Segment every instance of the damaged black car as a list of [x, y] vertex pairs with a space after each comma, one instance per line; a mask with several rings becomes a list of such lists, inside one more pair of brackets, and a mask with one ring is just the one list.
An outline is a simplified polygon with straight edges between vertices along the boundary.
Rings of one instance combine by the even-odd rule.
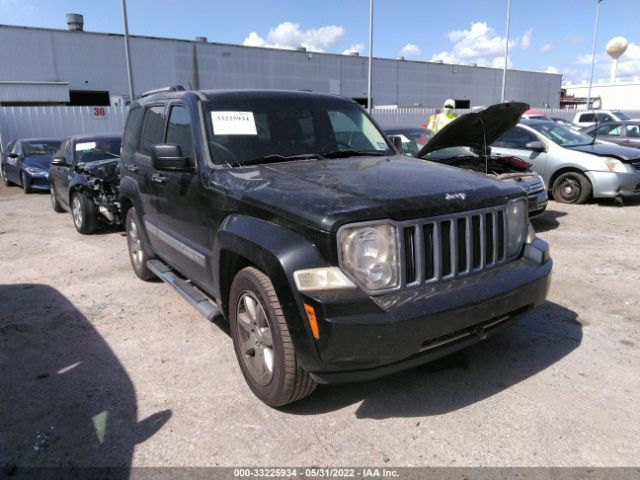
[[76, 136], [65, 139], [51, 163], [49, 174], [51, 201], [53, 209], [57, 212], [71, 212], [76, 230], [82, 234], [93, 234], [102, 225], [116, 225], [120, 224], [119, 185], [120, 180], [119, 173], [121, 142], [121, 134], [107, 134], [105, 135], [90, 135]]

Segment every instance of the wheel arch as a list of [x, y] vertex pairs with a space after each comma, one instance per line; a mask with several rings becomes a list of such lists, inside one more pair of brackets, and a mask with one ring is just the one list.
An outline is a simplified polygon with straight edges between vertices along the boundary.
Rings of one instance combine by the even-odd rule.
[[588, 180], [592, 187], [593, 187], [591, 180], [589, 176], [585, 170], [581, 170], [580, 168], [572, 166], [566, 166], [568, 167], [563, 167], [557, 170], [551, 175], [548, 186], [548, 191], [552, 191], [555, 182], [558, 177], [563, 174], [571, 172], [578, 173], [584, 176]]

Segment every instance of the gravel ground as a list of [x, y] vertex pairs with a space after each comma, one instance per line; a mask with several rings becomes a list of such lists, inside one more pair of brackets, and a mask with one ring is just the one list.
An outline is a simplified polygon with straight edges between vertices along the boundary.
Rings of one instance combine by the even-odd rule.
[[0, 466], [86, 465], [111, 466], [307, 466], [311, 465], [456, 466], [638, 466], [640, 454], [640, 202], [620, 208], [608, 203], [569, 207], [551, 201], [549, 211], [533, 224], [541, 237], [549, 242], [555, 263], [550, 298], [516, 326], [487, 341], [438, 362], [376, 381], [338, 386], [320, 386], [313, 397], [278, 411], [267, 407], [253, 396], [242, 378], [225, 324], [209, 324], [164, 283], [144, 283], [131, 271], [122, 232], [110, 230], [90, 237], [76, 234], [69, 214], [53, 213], [47, 194], [24, 195], [19, 188], [0, 188]]

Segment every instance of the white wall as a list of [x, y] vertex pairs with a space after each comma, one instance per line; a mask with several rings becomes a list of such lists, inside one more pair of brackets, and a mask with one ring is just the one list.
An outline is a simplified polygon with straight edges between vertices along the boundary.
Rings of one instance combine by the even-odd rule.
[[[591, 92], [592, 97], [601, 97], [601, 109], [640, 110], [640, 80], [631, 82], [605, 83], [597, 83], [593, 84]], [[565, 87], [567, 91], [567, 95], [573, 95], [577, 97], [587, 97], [588, 91], [588, 85], [570, 85]]]

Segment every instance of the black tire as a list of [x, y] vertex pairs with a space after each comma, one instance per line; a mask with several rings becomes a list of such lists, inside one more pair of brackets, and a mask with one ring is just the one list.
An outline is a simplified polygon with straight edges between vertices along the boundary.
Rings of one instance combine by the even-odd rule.
[[6, 187], [12, 186], [13, 184], [13, 182], [9, 181], [7, 177], [6, 168], [4, 167], [2, 167], [2, 174], [3, 182]]
[[97, 229], [97, 221], [98, 209], [94, 202], [80, 192], [76, 192], [72, 195], [71, 204], [71, 212], [75, 228], [80, 234], [89, 235], [94, 233]]
[[587, 177], [581, 173], [577, 172], [567, 172], [557, 177], [554, 182], [552, 189], [554, 200], [561, 203], [578, 204], [583, 204], [591, 198], [592, 191], [592, 187]]
[[24, 172], [21, 172], [20, 179], [21, 177], [21, 185], [25, 194], [28, 194], [32, 192], [32, 190], [30, 186], [27, 181], [26, 176]]
[[147, 267], [147, 261], [153, 258], [150, 248], [145, 243], [144, 238], [141, 234], [140, 225], [135, 208], [130, 208], [127, 213], [125, 224], [129, 257], [132, 267], [136, 275], [145, 282], [156, 278], [155, 274]]
[[[246, 381], [251, 390], [261, 401], [270, 406], [277, 407], [292, 403], [308, 396], [316, 389], [317, 385], [308, 374], [298, 363], [285, 318], [280, 304], [270, 279], [264, 273], [253, 267], [246, 267], [235, 276], [230, 290], [229, 303], [231, 333], [237, 358]], [[258, 312], [258, 305], [265, 315], [262, 324], [259, 319], [263, 315], [256, 313], [253, 320], [246, 302], [256, 301], [254, 312]], [[262, 375], [255, 365], [260, 359], [264, 359], [266, 374]], [[271, 371], [269, 371], [267, 359], [271, 359]], [[241, 321], [245, 326], [240, 325]]]
[[50, 198], [53, 210], [56, 212], [61, 213], [65, 211], [64, 209], [59, 202], [57, 198], [57, 197], [53, 184], [51, 184], [50, 187]]

